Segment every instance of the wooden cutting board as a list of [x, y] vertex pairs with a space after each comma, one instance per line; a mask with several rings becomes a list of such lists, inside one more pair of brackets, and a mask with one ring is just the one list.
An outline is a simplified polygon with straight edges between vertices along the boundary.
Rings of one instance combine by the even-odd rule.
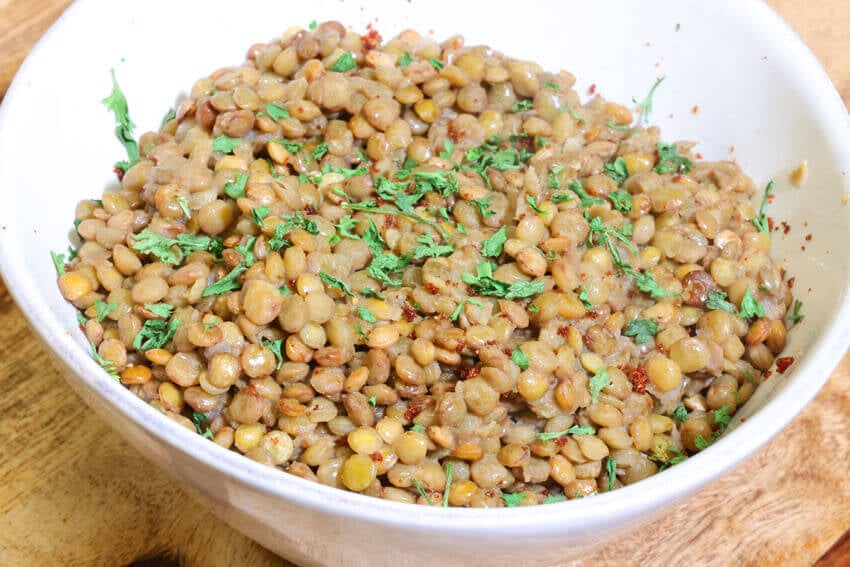
[[[0, 283], [0, 565], [191, 565], [289, 565], [214, 518], [207, 508], [134, 451], [76, 397], [42, 352], [4, 287]], [[850, 458], [850, 358], [848, 354], [818, 396], [775, 440], [740, 467], [704, 489], [664, 517], [587, 559], [588, 565], [811, 565], [850, 565], [850, 539], [841, 536], [850, 528], [850, 477], [845, 470]], [[782, 14], [822, 60], [846, 102], [850, 102], [850, 3], [845, 0], [770, 0], [770, 4]], [[65, 0], [0, 0], [0, 100], [24, 56], [69, 2]]]

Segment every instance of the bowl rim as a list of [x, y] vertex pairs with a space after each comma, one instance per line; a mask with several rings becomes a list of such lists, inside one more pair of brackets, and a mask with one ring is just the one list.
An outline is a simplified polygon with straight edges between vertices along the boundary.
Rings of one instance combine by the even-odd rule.
[[[106, 375], [79, 344], [64, 334], [65, 325], [38, 295], [27, 291], [37, 289], [20, 252], [11, 245], [16, 239], [0, 239], [0, 269], [7, 287], [35, 334], [72, 368], [91, 394], [120, 411], [156, 440], [245, 486], [263, 494], [343, 517], [416, 530], [480, 531], [507, 528], [538, 533], [596, 526], [628, 510], [631, 515], [662, 508], [673, 500], [691, 493], [739, 464], [783, 429], [818, 392], [846, 352], [850, 338], [850, 295], [846, 286], [821, 338], [798, 362], [795, 372], [812, 378], [794, 381], [744, 423], [705, 450], [663, 473], [617, 490], [613, 494], [603, 493], [590, 498], [545, 506], [543, 514], [538, 507], [491, 509], [447, 508], [436, 506], [414, 506], [370, 497], [314, 483], [251, 460], [216, 445], [167, 418]], [[809, 92], [817, 92], [821, 102], [820, 115], [833, 118], [834, 127], [825, 134], [845, 168], [850, 171], [850, 116], [836, 89], [813, 53], [779, 15], [760, 0], [724, 3], [724, 9], [736, 12], [741, 20], [755, 23], [764, 33], [764, 42], [779, 43], [799, 74], [799, 80]], [[19, 69], [0, 107], [0, 145], [6, 135], [3, 127], [38, 54], [54, 37], [55, 33], [93, 0], [78, 0], [67, 9], [40, 40]]]

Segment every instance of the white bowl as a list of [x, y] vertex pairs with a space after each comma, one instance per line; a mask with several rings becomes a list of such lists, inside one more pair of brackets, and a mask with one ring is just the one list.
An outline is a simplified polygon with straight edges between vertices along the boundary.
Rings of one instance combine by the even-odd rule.
[[[760, 2], [731, 0], [719, 2], [602, 2], [538, 3], [413, 1], [384, 4], [333, 0], [306, 2], [101, 2], [90, 0], [76, 3], [48, 32], [23, 65], [0, 110], [0, 266], [9, 288], [36, 332], [77, 393], [139, 451], [201, 494], [227, 522], [277, 553], [304, 564], [416, 565], [429, 563], [477, 565], [548, 564], [576, 556], [644, 520], [736, 465], [782, 429], [816, 393], [849, 345], [850, 211], [841, 200], [850, 190], [850, 126], [844, 106], [819, 63], [782, 20]], [[48, 250], [65, 250], [76, 201], [97, 195], [114, 180], [112, 165], [123, 153], [113, 136], [113, 119], [100, 102], [111, 90], [109, 68], [115, 68], [140, 133], [157, 127], [165, 110], [200, 77], [221, 66], [241, 63], [250, 44], [271, 39], [293, 24], [306, 26], [312, 19], [338, 19], [362, 31], [370, 20], [386, 38], [407, 27], [433, 31], [438, 39], [462, 32], [470, 43], [486, 43], [506, 53], [576, 73], [583, 94], [591, 82], [611, 101], [641, 99], [659, 75], [667, 76], [656, 95], [652, 121], [661, 125], [666, 140], [695, 139], [706, 159], [725, 159], [734, 144], [734, 155], [758, 184], [776, 178], [777, 192], [769, 213], [792, 224], [791, 234], [774, 236], [774, 252], [796, 278], [795, 294], [804, 301], [805, 321], [790, 332], [788, 352], [799, 360], [789, 371], [770, 379], [736, 417], [731, 432], [706, 451], [661, 474], [609, 494], [542, 507], [484, 510], [403, 505], [328, 488], [256, 463], [218, 447], [170, 421], [113, 381], [93, 362], [72, 310], [58, 294]], [[805, 158], [810, 177], [802, 190], [789, 187], [788, 172]]]

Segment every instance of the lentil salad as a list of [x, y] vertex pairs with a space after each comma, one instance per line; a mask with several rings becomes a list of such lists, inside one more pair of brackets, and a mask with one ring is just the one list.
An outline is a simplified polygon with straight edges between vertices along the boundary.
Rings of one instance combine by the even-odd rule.
[[[60, 292], [82, 312], [81, 323], [101, 365], [138, 396], [178, 422], [250, 458], [324, 484], [398, 501], [457, 506], [516, 506], [583, 497], [641, 480], [710, 446], [762, 380], [785, 345], [787, 311], [800, 316], [780, 267], [770, 261], [769, 219], [749, 202], [757, 188], [735, 163], [697, 161], [688, 142], [664, 143], [657, 128], [636, 123], [630, 109], [595, 97], [582, 106], [569, 72], [553, 73], [454, 37], [441, 44], [410, 30], [382, 46], [374, 31], [362, 37], [333, 21], [308, 30], [290, 30], [279, 41], [251, 46], [243, 66], [224, 68], [196, 82], [188, 98], [154, 131], [135, 142], [121, 91], [110, 97], [129, 157], [118, 167], [122, 189], [78, 204], [75, 223], [83, 244], [59, 276]], [[652, 98], [641, 104], [645, 120]]]

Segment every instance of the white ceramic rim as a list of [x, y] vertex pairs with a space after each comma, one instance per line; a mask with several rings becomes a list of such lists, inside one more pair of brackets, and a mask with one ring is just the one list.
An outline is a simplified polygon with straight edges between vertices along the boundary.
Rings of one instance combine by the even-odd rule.
[[[627, 511], [636, 514], [655, 509], [693, 491], [737, 465], [785, 427], [819, 391], [846, 351], [850, 334], [850, 295], [845, 287], [821, 340], [799, 361], [794, 373], [808, 380], [797, 379], [728, 436], [722, 437], [711, 448], [662, 473], [611, 493], [549, 506], [502, 509], [477, 509], [413, 506], [352, 493], [310, 482], [253, 461], [211, 443], [165, 417], [104, 374], [85, 349], [63, 333], [68, 321], [60, 321], [39, 297], [25, 292], [37, 287], [26, 267], [28, 260], [13, 245], [16, 239], [0, 239], [0, 269], [11, 293], [36, 334], [56, 350], [99, 397], [124, 412], [152, 436], [242, 484], [249, 485], [275, 499], [295, 501], [308, 508], [379, 524], [400, 524], [412, 530], [437, 530], [449, 528], [455, 532], [515, 529], [549, 532], [561, 526], [599, 525]], [[808, 97], [819, 101], [812, 111], [823, 119], [831, 119], [835, 126], [825, 134], [838, 155], [846, 156], [842, 167], [850, 172], [850, 117], [836, 89], [815, 56], [779, 15], [759, 0], [726, 3], [724, 8], [736, 11], [743, 20], [758, 21], [766, 43], [779, 44], [794, 63], [800, 83], [806, 84]], [[31, 72], [31, 56], [21, 67], [0, 108], [0, 142], [9, 108], [18, 95], [18, 87]], [[77, 1], [59, 18], [31, 53], [38, 53], [45, 39], [84, 2]]]

